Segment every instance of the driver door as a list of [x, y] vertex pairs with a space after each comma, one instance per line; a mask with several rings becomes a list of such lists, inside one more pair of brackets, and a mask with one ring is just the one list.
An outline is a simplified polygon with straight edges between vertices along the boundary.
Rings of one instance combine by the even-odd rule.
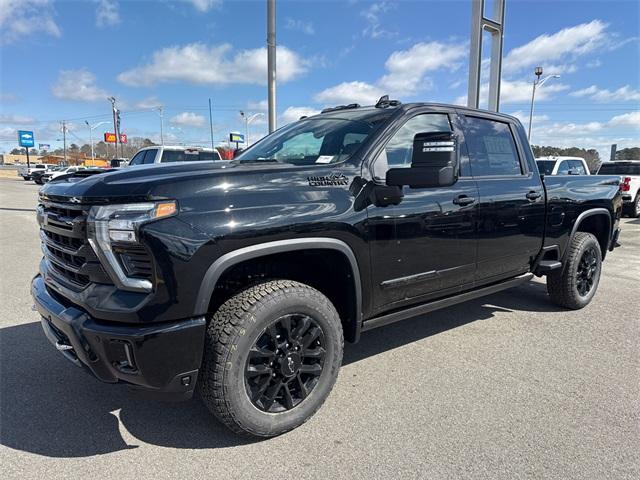
[[[403, 187], [404, 197], [398, 205], [382, 207], [368, 206], [368, 225], [372, 271], [372, 284], [375, 291], [373, 309], [375, 314], [455, 293], [471, 285], [473, 281], [476, 267], [477, 247], [476, 225], [478, 189], [468, 169], [468, 158], [459, 144], [460, 157], [458, 182], [448, 187], [422, 188]], [[373, 175], [378, 183], [383, 182], [388, 168], [410, 167], [411, 163], [414, 138], [416, 134], [434, 132], [458, 132], [456, 114], [451, 112], [428, 113], [424, 112], [410, 117], [392, 135], [373, 163]]]

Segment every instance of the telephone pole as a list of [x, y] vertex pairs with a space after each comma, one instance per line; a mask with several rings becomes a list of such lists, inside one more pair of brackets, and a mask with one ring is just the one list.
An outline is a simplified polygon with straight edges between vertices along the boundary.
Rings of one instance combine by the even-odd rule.
[[212, 150], [215, 148], [214, 145], [213, 122], [212, 124], [212, 105], [211, 98], [209, 98], [209, 108], [210, 126], [211, 146]]
[[114, 129], [115, 141], [115, 153], [114, 157], [118, 157], [118, 146], [119, 134], [117, 124], [117, 110], [115, 105], [117, 100], [113, 96], [108, 98], [112, 105], [113, 125]]
[[66, 167], [67, 165], [67, 158], [66, 137], [66, 131], [67, 133], [66, 121], [63, 120], [62, 123], [63, 143], [63, 147], [64, 163]]
[[270, 133], [276, 130], [276, 41], [276, 9], [275, 0], [267, 0], [267, 49], [268, 71], [268, 128]]

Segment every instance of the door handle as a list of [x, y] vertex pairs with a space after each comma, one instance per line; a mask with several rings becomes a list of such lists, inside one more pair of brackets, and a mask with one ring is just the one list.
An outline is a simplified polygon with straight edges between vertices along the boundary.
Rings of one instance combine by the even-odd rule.
[[475, 198], [466, 196], [467, 195], [461, 195], [455, 198], [454, 197], [453, 203], [456, 205], [462, 206], [466, 206], [471, 204], [475, 202]]
[[542, 195], [541, 193], [534, 191], [530, 191], [530, 192], [526, 194], [526, 198], [532, 201], [533, 201], [541, 197]]

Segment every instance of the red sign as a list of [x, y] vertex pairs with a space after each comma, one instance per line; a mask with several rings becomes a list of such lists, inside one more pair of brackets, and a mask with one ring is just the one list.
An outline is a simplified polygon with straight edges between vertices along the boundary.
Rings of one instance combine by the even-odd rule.
[[[104, 132], [104, 141], [107, 143], [116, 143], [116, 137], [115, 133], [108, 132]], [[125, 144], [127, 143], [127, 135], [121, 132], [120, 137], [120, 143]]]

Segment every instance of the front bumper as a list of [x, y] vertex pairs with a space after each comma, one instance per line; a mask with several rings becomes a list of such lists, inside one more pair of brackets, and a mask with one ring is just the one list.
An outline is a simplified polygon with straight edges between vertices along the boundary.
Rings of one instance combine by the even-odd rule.
[[101, 381], [112, 383], [122, 382], [158, 395], [166, 399], [187, 399], [192, 396], [202, 358], [206, 325], [204, 316], [175, 322], [166, 322], [147, 325], [128, 325], [100, 322], [75, 306], [63, 304], [64, 300], [48, 290], [42, 277], [38, 274], [32, 281], [31, 290], [36, 308], [42, 317], [42, 325], [46, 336], [57, 349], [71, 362], [87, 369]]

